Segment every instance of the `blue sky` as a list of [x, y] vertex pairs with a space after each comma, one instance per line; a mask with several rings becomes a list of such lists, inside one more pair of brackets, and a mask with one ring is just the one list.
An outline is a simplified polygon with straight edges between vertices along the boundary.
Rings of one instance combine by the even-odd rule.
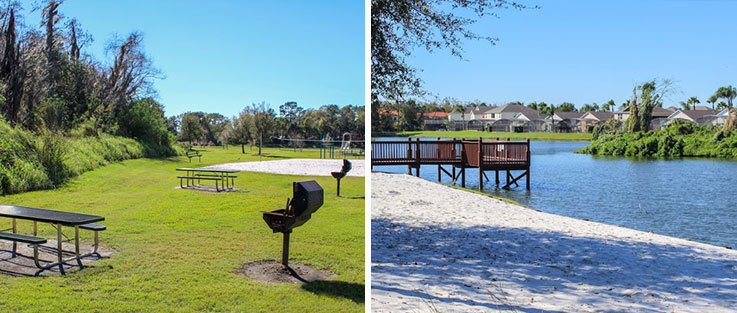
[[[166, 78], [154, 83], [167, 115], [193, 111], [217, 112], [229, 116], [235, 115], [251, 103], [265, 101], [276, 110], [283, 102], [294, 101], [304, 107], [315, 108], [328, 104], [349, 105], [364, 105], [365, 72], [364, 67], [364, 1], [211, 1], [135, 0], [117, 1], [67, 0], [59, 9], [64, 16], [77, 18], [84, 29], [92, 35], [95, 41], [82, 50], [100, 60], [111, 61], [113, 56], [104, 56], [104, 46], [114, 33], [123, 37], [133, 31], [141, 31], [144, 35], [145, 50], [158, 68], [164, 72]], [[29, 14], [32, 1], [23, 1], [27, 25], [38, 25], [38, 14]]]
[[465, 43], [465, 60], [460, 60], [443, 50], [429, 54], [420, 49], [410, 60], [411, 64], [423, 69], [420, 74], [428, 91], [441, 98], [452, 97], [464, 101], [480, 100], [488, 103], [503, 104], [511, 101], [561, 103], [565, 101], [572, 102], [579, 107], [585, 103], [603, 103], [613, 98], [618, 105], [627, 100], [636, 84], [655, 78], [674, 79], [677, 90], [665, 102], [666, 106], [675, 105], [691, 96], [697, 96], [703, 105], [719, 86], [737, 85], [737, 25], [734, 21], [734, 14], [737, 10], [737, 1], [688, 1], [684, 0], [590, 1], [558, 0], [554, 1], [528, 1], [524, 3], [541, 5], [541, 9], [520, 11], [512, 10], [499, 11], [500, 18], [486, 17], [472, 28], [479, 33], [493, 36], [501, 39], [495, 47], [485, 42], [469, 41]]

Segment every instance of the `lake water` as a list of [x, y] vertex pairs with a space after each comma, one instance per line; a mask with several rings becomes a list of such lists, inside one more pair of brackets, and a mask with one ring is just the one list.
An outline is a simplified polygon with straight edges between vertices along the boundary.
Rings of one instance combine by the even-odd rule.
[[[531, 191], [526, 191], [523, 178], [519, 181], [520, 186], [509, 190], [496, 189], [493, 171], [486, 174], [493, 181], [484, 183], [485, 192], [517, 201], [522, 204], [545, 212], [609, 224], [722, 246], [737, 247], [737, 162], [726, 160], [700, 159], [665, 160], [633, 160], [622, 158], [606, 158], [572, 153], [577, 149], [587, 146], [588, 142], [532, 141], [531, 146]], [[437, 182], [437, 165], [427, 165], [421, 167], [421, 177]], [[466, 188], [478, 189], [478, 171], [471, 169], [466, 170]], [[374, 166], [375, 171], [407, 173], [407, 166]], [[442, 183], [449, 184], [451, 179], [445, 174]], [[373, 140], [387, 140], [400, 138], [377, 138]], [[500, 179], [504, 181], [504, 175], [500, 172]]]

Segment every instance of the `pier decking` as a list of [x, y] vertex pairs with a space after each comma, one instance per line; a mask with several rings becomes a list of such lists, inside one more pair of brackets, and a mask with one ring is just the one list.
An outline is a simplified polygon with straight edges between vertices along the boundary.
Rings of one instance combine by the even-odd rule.
[[[508, 189], [513, 184], [518, 186], [517, 181], [526, 176], [526, 188], [530, 190], [530, 141], [493, 140], [472, 140], [460, 139], [429, 141], [421, 141], [417, 138], [414, 142], [411, 138], [406, 141], [372, 141], [371, 160], [371, 166], [378, 165], [407, 165], [410, 175], [412, 168], [416, 169], [416, 176], [420, 176], [420, 165], [438, 165], [438, 182], [444, 173], [451, 177], [454, 186], [459, 177], [461, 181], [461, 185], [465, 188], [465, 168], [479, 168], [479, 190], [483, 190], [483, 183], [486, 176], [485, 171], [495, 171], [496, 177], [495, 184], [500, 185], [499, 172], [506, 172], [506, 183], [502, 188]], [[519, 170], [524, 171], [516, 178], [510, 171]], [[452, 173], [445, 169], [443, 165], [451, 165]]]

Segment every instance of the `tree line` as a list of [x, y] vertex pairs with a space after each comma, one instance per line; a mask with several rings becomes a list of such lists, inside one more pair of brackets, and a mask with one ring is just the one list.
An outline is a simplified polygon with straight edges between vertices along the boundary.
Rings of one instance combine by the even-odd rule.
[[152, 87], [152, 80], [162, 76], [161, 71], [156, 68], [144, 52], [142, 34], [133, 31], [127, 37], [113, 37], [107, 42], [106, 51], [113, 58], [100, 62], [83, 51], [93, 40], [76, 19], [65, 17], [60, 10], [64, 0], [45, 0], [30, 10], [42, 12], [40, 23], [25, 24], [23, 14], [24, 10], [19, 1], [0, 1], [0, 112], [3, 118], [12, 125], [33, 131], [67, 132], [82, 128], [81, 133], [95, 133], [99, 131], [131, 137], [146, 142], [148, 147], [165, 147], [157, 150], [165, 154], [171, 152], [170, 145], [173, 138], [167, 131], [162, 106], [153, 99], [155, 92]]
[[229, 118], [217, 113], [189, 112], [167, 118], [168, 129], [177, 136], [178, 140], [192, 144], [207, 145], [220, 145], [237, 144], [241, 145], [242, 152], [245, 153], [245, 145], [258, 145], [260, 155], [262, 146], [271, 142], [276, 138], [293, 140], [297, 145], [302, 140], [318, 140], [329, 136], [336, 139], [346, 132], [350, 132], [354, 138], [364, 138], [365, 115], [364, 106], [347, 105], [342, 107], [332, 104], [323, 106], [317, 109], [306, 109], [300, 106], [295, 102], [287, 102], [279, 106], [278, 113], [267, 104], [263, 102], [253, 104], [244, 108], [239, 115]]

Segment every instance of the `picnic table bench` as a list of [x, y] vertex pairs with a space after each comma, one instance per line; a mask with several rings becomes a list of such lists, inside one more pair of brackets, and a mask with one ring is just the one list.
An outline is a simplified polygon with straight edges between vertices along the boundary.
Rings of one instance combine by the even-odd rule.
[[191, 149], [186, 152], [186, 156], [188, 157], [190, 164], [193, 157], [198, 157], [198, 162], [201, 162], [201, 157], [202, 155], [199, 150], [198, 150]]
[[[61, 274], [65, 275], [64, 265], [71, 265], [67, 263], [76, 260], [77, 266], [84, 268], [80, 259], [97, 253], [98, 243], [98, 232], [107, 228], [103, 225], [93, 223], [103, 221], [104, 217], [100, 216], [77, 213], [11, 205], [0, 205], [0, 217], [12, 218], [12, 228], [6, 230], [0, 231], [0, 239], [5, 240], [13, 241], [12, 252], [11, 250], [12, 257], [16, 257], [17, 253], [17, 242], [27, 243], [33, 245], [34, 255], [33, 257], [34, 263], [39, 269], [35, 274], [37, 276], [42, 272], [52, 268], [58, 266]], [[37, 222], [50, 224], [57, 230], [57, 247], [55, 251], [57, 255], [57, 262], [46, 262], [39, 260], [38, 255], [39, 246], [47, 242], [48, 239], [37, 237], [38, 229]], [[62, 226], [70, 227], [74, 227], [74, 244], [75, 246], [74, 257], [66, 260], [63, 259], [62, 236], [66, 237], [62, 231]], [[79, 228], [87, 230], [95, 231], [95, 236], [94, 251], [84, 254], [80, 254], [79, 241]], [[17, 233], [17, 219], [33, 221], [33, 236], [25, 235]], [[5, 232], [9, 230], [13, 233]]]
[[239, 172], [235, 170], [224, 170], [200, 168], [178, 168], [175, 170], [187, 172], [185, 176], [177, 176], [180, 181], [180, 188], [201, 187], [201, 181], [203, 180], [215, 182], [216, 191], [221, 192], [219, 191], [234, 190], [234, 179], [238, 177], [232, 174]]

